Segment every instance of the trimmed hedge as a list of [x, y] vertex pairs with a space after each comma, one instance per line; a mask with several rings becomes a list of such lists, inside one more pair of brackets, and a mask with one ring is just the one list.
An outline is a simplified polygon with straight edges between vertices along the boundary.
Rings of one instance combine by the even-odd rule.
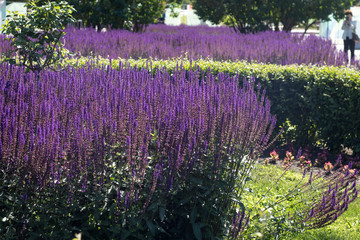
[[278, 122], [277, 126], [284, 129], [282, 140], [288, 142], [294, 142], [298, 145], [303, 146], [309, 144], [320, 146], [320, 144], [331, 150], [338, 151], [345, 147], [352, 149], [356, 153], [360, 153], [360, 73], [357, 69], [343, 67], [292, 65], [281, 66], [272, 64], [248, 63], [243, 61], [237, 62], [221, 62], [209, 60], [199, 60], [193, 61], [185, 59], [164, 60], [144, 59], [137, 60], [127, 59], [108, 60], [99, 58], [94, 60], [86, 58], [67, 60], [63, 65], [81, 66], [90, 62], [97, 66], [107, 67], [110, 63], [113, 68], [128, 65], [139, 68], [146, 68], [155, 74], [157, 70], [172, 72], [174, 68], [199, 69], [200, 79], [206, 77], [206, 73], [210, 71], [214, 74], [227, 73], [231, 75], [238, 75], [241, 83], [243, 78], [254, 77], [266, 90], [272, 105], [272, 113], [277, 115]]

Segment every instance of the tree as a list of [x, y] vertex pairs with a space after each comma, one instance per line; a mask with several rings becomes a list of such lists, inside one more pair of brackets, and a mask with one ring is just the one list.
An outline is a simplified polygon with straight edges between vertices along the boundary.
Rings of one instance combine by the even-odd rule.
[[132, 26], [132, 30], [135, 32], [143, 32], [150, 23], [155, 23], [156, 19], [162, 16], [166, 6], [164, 1], [158, 0], [146, 0], [148, 1], [140, 0], [128, 0], [128, 18], [127, 20], [131, 22]]
[[203, 20], [208, 20], [216, 24], [218, 24], [223, 21], [226, 16], [226, 23], [233, 27], [233, 29], [242, 33], [259, 31], [260, 30], [268, 29], [266, 21], [268, 18], [267, 16], [268, 12], [266, 8], [264, 8], [266, 1], [252, 0], [195, 0], [193, 6], [199, 16]]
[[155, 23], [157, 19], [161, 17], [166, 7], [173, 8], [183, 1], [181, 0], [170, 0], [166, 1], [162, 0], [68, 0], [69, 4], [73, 5], [76, 10], [74, 17], [83, 21], [85, 27], [97, 27], [99, 31], [104, 27], [109, 27], [117, 29], [124, 29], [131, 30], [135, 32], [143, 32], [150, 23]]
[[[305, 26], [305, 32], [318, 20], [329, 21], [330, 19], [328, 18], [332, 15], [338, 21], [344, 18], [344, 10], [350, 8], [354, 3], [354, 1], [348, 1], [350, 0], [345, 1], [323, 0], [315, 0], [311, 2], [315, 7], [311, 6], [311, 4], [309, 4], [307, 8], [304, 9], [305, 16], [302, 21], [301, 23]], [[313, 11], [314, 8], [318, 10], [317, 11]]]
[[329, 17], [332, 13], [336, 20], [341, 20], [344, 16], [344, 10], [348, 8], [353, 4], [353, 0], [346, 0], [342, 1], [332, 0], [282, 0], [280, 1], [273, 1], [274, 6], [273, 10], [275, 14], [280, 20], [283, 26], [283, 31], [291, 31], [293, 27], [301, 24], [305, 26], [305, 31], [318, 20], [329, 20]]
[[37, 6], [36, 2], [31, 2], [26, 5], [29, 11], [25, 14], [14, 13], [6, 17], [8, 17], [2, 29], [2, 33], [12, 36], [8, 38], [15, 50], [10, 51], [6, 55], [5, 61], [15, 65], [24, 66], [29, 70], [35, 72], [39, 72], [45, 68], [50, 66], [65, 56], [62, 42], [60, 41], [65, 32], [64, 33], [65, 26], [75, 20], [72, 16], [74, 9], [65, 2], [58, 2], [60, 3], [50, 2], [41, 6]]
[[354, 1], [350, 0], [339, 1], [337, 0], [267, 0], [261, 1], [257, 0], [253, 1], [249, 0], [194, 0], [194, 8], [199, 16], [203, 20], [208, 20], [216, 24], [227, 19], [227, 23], [235, 29], [243, 33], [250, 32], [254, 32], [274, 28], [278, 31], [281, 22], [284, 31], [291, 31], [292, 28], [300, 24], [304, 24], [307, 28], [314, 24], [317, 19], [327, 20], [330, 14], [334, 15], [335, 19], [340, 20], [343, 16], [343, 11], [352, 5]]

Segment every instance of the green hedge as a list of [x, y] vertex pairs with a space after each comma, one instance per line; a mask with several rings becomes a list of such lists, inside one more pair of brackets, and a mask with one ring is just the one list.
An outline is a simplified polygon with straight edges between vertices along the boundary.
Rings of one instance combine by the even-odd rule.
[[90, 60], [86, 58], [68, 60], [64, 63], [79, 67], [86, 64], [90, 61], [97, 66], [106, 66], [110, 63], [113, 68], [119, 68], [119, 66], [130, 66], [140, 68], [145, 68], [155, 73], [156, 69], [166, 70], [171, 74], [175, 68], [199, 69], [201, 79], [209, 70], [213, 73], [226, 73], [232, 75], [238, 74], [241, 82], [244, 77], [254, 77], [266, 90], [272, 105], [272, 112], [277, 115], [278, 127], [284, 127], [283, 141], [290, 142], [296, 141], [297, 144], [303, 146], [309, 144], [316, 145], [323, 144], [330, 150], [338, 151], [345, 147], [352, 149], [356, 153], [360, 153], [360, 71], [351, 68], [327, 66], [314, 66], [292, 65], [282, 66], [271, 64], [262, 64], [242, 62], [220, 62], [209, 60], [201, 60], [193, 61], [185, 59], [164, 60], [144, 59], [137, 60], [127, 59], [119, 59], [115, 60], [101, 59]]

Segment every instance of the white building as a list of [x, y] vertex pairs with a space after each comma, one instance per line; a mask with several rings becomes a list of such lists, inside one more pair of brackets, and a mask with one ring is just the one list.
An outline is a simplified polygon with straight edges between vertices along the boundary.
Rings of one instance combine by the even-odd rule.
[[6, 13], [6, 0], [0, 0], [0, 27], [2, 26], [3, 18], [5, 17]]
[[181, 9], [176, 7], [175, 12], [178, 16], [176, 17], [172, 17], [171, 14], [171, 10], [169, 9], [166, 10], [164, 24], [169, 25], [177, 26], [182, 24], [192, 26], [198, 25], [202, 25], [215, 26], [215, 25], [208, 21], [205, 22], [201, 20], [200, 19], [195, 13], [193, 9], [191, 4], [184, 4]]
[[26, 3], [27, 2], [23, 1], [0, 0], [0, 28], [5, 18], [8, 13], [11, 12], [16, 11], [22, 14], [25, 14], [26, 12], [26, 6], [25, 8]]

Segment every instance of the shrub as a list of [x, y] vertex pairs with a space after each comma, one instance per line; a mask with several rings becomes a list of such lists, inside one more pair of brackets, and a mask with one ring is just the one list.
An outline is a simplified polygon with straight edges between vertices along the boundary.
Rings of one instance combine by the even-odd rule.
[[[0, 68], [2, 79], [0, 83], [1, 95], [0, 184], [0, 234], [7, 239], [20, 238], [46, 239], [51, 238], [69, 238], [80, 231], [84, 239], [128, 239], [138, 238], [162, 239], [175, 238], [196, 239], [235, 238], [248, 235], [245, 230], [250, 220], [257, 221], [256, 208], [243, 203], [243, 194], [256, 158], [266, 148], [275, 125], [275, 119], [270, 112], [270, 104], [259, 84], [254, 91], [253, 82], [243, 81], [243, 88], [239, 88], [239, 74], [232, 77], [226, 74], [213, 75], [209, 71], [199, 82], [201, 71], [180, 69], [172, 71], [172, 76], [162, 68], [150, 75], [146, 69], [121, 68], [117, 71], [111, 68], [97, 69], [90, 66], [78, 69], [68, 67], [67, 71], [41, 73], [42, 81], [37, 89], [35, 73], [25, 73], [23, 68], [17, 68], [2, 64]], [[346, 210], [348, 205], [357, 197], [356, 180], [356, 171], [350, 173], [351, 165], [324, 180], [327, 175], [309, 173], [308, 181], [299, 181], [299, 187], [272, 202], [258, 200], [265, 206], [270, 207], [298, 196], [312, 200], [299, 211], [278, 210], [277, 217], [267, 223], [269, 233], [321, 227], [332, 222]], [[290, 164], [295, 161], [289, 152]]]
[[26, 5], [29, 11], [25, 14], [20, 14], [15, 12], [8, 16], [8, 18], [2, 29], [2, 33], [3, 33], [9, 36], [6, 40], [10, 41], [13, 48], [7, 49], [5, 61], [15, 65], [24, 66], [31, 71], [38, 72], [50, 66], [62, 58], [64, 54], [64, 49], [62, 49], [62, 44], [61, 39], [65, 34], [64, 30], [66, 25], [76, 20], [71, 15], [73, 8], [65, 2], [61, 1], [60, 3], [50, 2], [42, 6], [37, 6], [35, 2], [31, 2]]
[[2, 64], [0, 70], [2, 78], [0, 82], [1, 95], [0, 159], [1, 187], [0, 234], [9, 238], [69, 238], [76, 232], [81, 232], [84, 239], [141, 238], [167, 239], [171, 236], [190, 239], [209, 239], [227, 235], [235, 238], [244, 230], [248, 217], [240, 201], [241, 192], [255, 158], [266, 147], [275, 124], [275, 119], [270, 113], [270, 104], [258, 85], [258, 91], [253, 90], [253, 83], [244, 82], [243, 89], [239, 88], [238, 76], [232, 77], [221, 74], [215, 76], [209, 73], [203, 81], [199, 83], [199, 71], [174, 71], [172, 77], [166, 72], [157, 72], [154, 77], [145, 70], [127, 68], [116, 70], [109, 68], [103, 70], [87, 68], [75, 69], [69, 67], [67, 71], [53, 72], [41, 71], [41, 81], [37, 90], [35, 73], [25, 73], [23, 68], [16, 68]]
[[[293, 142], [299, 146], [311, 145], [322, 146], [333, 151], [339, 151], [346, 147], [352, 149], [356, 155], [360, 153], [360, 144], [358, 140], [360, 135], [360, 111], [358, 107], [360, 103], [360, 75], [358, 71], [352, 68], [325, 66], [320, 67], [297, 65], [281, 66], [269, 64], [252, 64], [245, 62], [221, 62], [205, 60], [199, 60], [195, 61], [183, 59], [167, 60], [112, 60], [100, 59], [91, 60], [96, 65], [105, 66], [111, 64], [112, 67], [117, 69], [124, 66], [130, 66], [151, 71], [155, 74], [155, 69], [163, 69], [171, 73], [178, 68], [192, 69], [200, 72], [200, 81], [209, 71], [213, 74], [220, 74], [239, 75], [239, 80], [253, 76], [266, 89], [268, 97], [272, 104], [272, 114], [277, 115], [278, 129], [284, 128], [284, 133], [281, 139], [285, 142]], [[87, 64], [90, 59], [83, 58], [65, 61], [73, 66]]]

